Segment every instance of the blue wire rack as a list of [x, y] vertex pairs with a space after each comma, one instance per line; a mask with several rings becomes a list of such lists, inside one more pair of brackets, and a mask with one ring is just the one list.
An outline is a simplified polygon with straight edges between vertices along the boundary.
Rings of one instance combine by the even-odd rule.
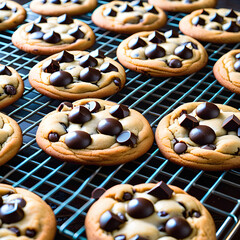
[[[218, 240], [240, 240], [240, 234], [240, 170], [234, 170], [219, 172], [207, 172], [195, 170], [178, 166], [163, 158], [155, 143], [147, 154], [136, 160], [119, 166], [107, 167], [84, 166], [61, 162], [45, 154], [37, 145], [35, 139], [36, 130], [42, 118], [48, 113], [56, 108], [61, 102], [50, 99], [40, 94], [30, 86], [27, 78], [30, 69], [45, 57], [31, 55], [19, 50], [11, 44], [12, 31], [0, 32], [0, 62], [13, 67], [19, 72], [25, 82], [25, 91], [23, 97], [15, 103], [2, 110], [18, 122], [23, 132], [23, 145], [17, 156], [0, 168], [0, 182], [22, 187], [34, 192], [44, 199], [53, 208], [58, 224], [57, 240], [74, 239], [86, 240], [84, 225], [84, 221], [88, 208], [92, 205], [91, 192], [97, 187], [109, 188], [114, 185], [124, 183], [136, 184], [146, 182], [156, 182], [161, 180], [180, 187], [201, 201], [210, 212], [215, 220]], [[152, 78], [127, 70], [127, 84], [121, 92], [108, 98], [109, 100], [125, 104], [141, 112], [148, 120], [154, 130], [162, 117], [183, 103], [195, 101], [211, 101], [228, 105], [239, 108], [240, 100], [239, 95], [234, 94], [219, 85], [213, 75], [212, 70], [214, 63], [224, 54], [233, 49], [240, 48], [240, 43], [235, 45], [222, 45], [203, 43], [209, 55], [208, 65], [199, 72], [186, 77], [162, 78]], [[97, 27], [91, 22], [91, 13], [78, 18], [90, 25], [94, 31], [97, 39], [95, 45], [89, 50], [100, 49], [116, 60], [116, 49], [120, 42], [128, 36], [109, 32]], [[169, 14], [168, 25], [161, 30], [178, 29], [178, 22], [185, 14], [178, 13], [173, 15]], [[24, 5], [28, 13], [27, 22], [38, 17], [30, 11], [28, 4]], [[106, 1], [99, 1], [103, 5]]]

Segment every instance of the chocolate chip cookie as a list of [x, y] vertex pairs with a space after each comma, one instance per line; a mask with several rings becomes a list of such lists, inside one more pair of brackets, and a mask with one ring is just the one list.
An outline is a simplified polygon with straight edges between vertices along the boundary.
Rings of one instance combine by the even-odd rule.
[[196, 72], [205, 66], [208, 60], [208, 56], [206, 51], [200, 43], [194, 39], [188, 36], [180, 35], [175, 30], [171, 30], [164, 33], [156, 31], [141, 32], [133, 35], [122, 41], [117, 50], [117, 56], [122, 65], [134, 71], [157, 77], [181, 76]]
[[208, 102], [193, 102], [184, 104], [163, 118], [158, 125], [156, 132], [156, 138], [157, 144], [162, 153], [166, 158], [175, 163], [181, 165], [194, 168], [212, 171], [225, 170], [233, 168], [240, 168], [240, 112], [236, 109], [232, 107], [220, 104], [216, 104]]
[[0, 113], [0, 166], [4, 164], [16, 155], [22, 144], [22, 133], [20, 128], [16, 121], [2, 113]]
[[189, 13], [195, 10], [205, 8], [213, 8], [216, 6], [217, 2], [217, 0], [148, 0], [149, 3], [155, 6], [157, 6], [163, 9], [163, 10], [175, 12], [180, 12]]
[[7, 0], [0, 0], [0, 31], [2, 31], [13, 28], [17, 26], [23, 22], [26, 17], [26, 12], [24, 8], [19, 4], [13, 1]]
[[145, 31], [158, 29], [162, 27], [166, 24], [167, 20], [167, 16], [162, 9], [158, 7], [154, 7], [154, 6], [140, 0], [136, 0], [131, 2], [123, 1], [113, 1], [109, 3], [102, 5], [93, 12], [92, 17], [92, 21], [98, 26], [102, 28], [120, 33], [132, 34], [141, 31]]
[[179, 28], [183, 33], [199, 40], [214, 43], [238, 43], [240, 38], [240, 12], [235, 11], [231, 9], [223, 9], [225, 8], [218, 9], [214, 9], [208, 8], [206, 9], [197, 10], [186, 16], [179, 22]]
[[96, 50], [90, 53], [81, 51], [64, 51], [54, 55], [40, 62], [32, 68], [29, 74], [29, 82], [39, 92], [49, 97], [61, 100], [77, 100], [82, 98], [93, 97], [102, 98], [113, 94], [119, 91], [124, 86], [126, 79], [125, 71], [121, 65], [112, 59], [104, 56], [104, 53], [99, 50]]
[[40, 240], [53, 240], [55, 235], [56, 229], [56, 222], [54, 214], [51, 209], [40, 197], [33, 193], [29, 191], [22, 188], [15, 188], [9, 185], [5, 184], [0, 184], [0, 218], [1, 222], [0, 231], [0, 239], [7, 240], [7, 239], [11, 240], [18, 239], [27, 240], [31, 239]]
[[216, 78], [219, 82], [221, 84], [225, 87], [229, 89], [231, 91], [240, 94], [240, 49], [236, 49], [238, 50], [233, 50], [222, 56], [215, 64], [213, 68], [213, 72]]
[[73, 103], [65, 102], [61, 104], [57, 109], [44, 117], [37, 131], [36, 138], [38, 145], [48, 154], [58, 159], [82, 164], [95, 165], [114, 165], [124, 163], [135, 159], [146, 153], [153, 143], [154, 138], [152, 130], [148, 122], [140, 113], [121, 104], [117, 104], [112, 102], [98, 99], [83, 99]]
[[41, 16], [33, 22], [24, 24], [15, 31], [12, 37], [12, 41], [15, 46], [24, 51], [30, 53], [40, 55], [51, 55], [64, 50], [84, 50], [90, 47], [94, 44], [95, 40], [95, 36], [92, 30], [88, 25], [81, 21], [77, 19], [73, 19], [65, 14], [58, 17], [51, 17], [47, 19]]
[[41, 15], [58, 16], [63, 15], [61, 14], [76, 15], [80, 15], [91, 11], [96, 8], [97, 4], [97, 0], [32, 0], [30, 4], [30, 8], [32, 11]]
[[133, 186], [128, 184], [116, 185], [108, 190], [92, 205], [87, 214], [85, 222], [86, 232], [88, 240], [175, 240], [179, 239], [198, 240], [216, 240], [215, 227], [212, 217], [204, 206], [195, 198], [191, 196], [176, 186], [167, 185], [162, 181], [156, 184], [153, 183], [141, 184]]

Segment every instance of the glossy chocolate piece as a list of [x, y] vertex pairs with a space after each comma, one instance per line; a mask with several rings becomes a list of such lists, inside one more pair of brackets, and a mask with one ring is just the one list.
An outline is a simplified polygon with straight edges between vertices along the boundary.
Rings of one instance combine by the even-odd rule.
[[74, 105], [70, 102], [65, 102], [67, 101], [63, 102], [58, 106], [57, 111], [60, 111], [58, 112], [62, 111], [65, 106], [69, 108], [72, 108], [73, 106]]
[[71, 74], [69, 72], [63, 71], [56, 71], [58, 72], [54, 72], [50, 77], [50, 84], [54, 86], [60, 87], [64, 87], [73, 82], [73, 78]]
[[234, 114], [226, 118], [223, 122], [222, 127], [227, 131], [237, 131], [240, 126], [240, 121]]
[[83, 68], [88, 67], [93, 67], [97, 66], [98, 62], [95, 58], [88, 54], [89, 55], [82, 56], [79, 61], [80, 66], [85, 67]]
[[[0, 206], [2, 206], [3, 202], [2, 196], [0, 194]], [[0, 225], [1, 225], [1, 224], [0, 223]]]
[[170, 188], [169, 188], [167, 184], [166, 184], [162, 181], [160, 181], [156, 186], [148, 191], [147, 190], [147, 194], [149, 194], [159, 199], [159, 200], [166, 199], [170, 199], [173, 193], [173, 190]]
[[60, 70], [60, 66], [58, 62], [58, 61], [51, 59], [43, 63], [42, 68], [43, 71], [47, 73], [52, 73], [56, 72]]
[[140, 0], [137, 0], [133, 1], [130, 3], [132, 7], [133, 6], [143, 6], [143, 2]]
[[231, 32], [239, 32], [240, 30], [240, 26], [237, 25], [235, 21], [230, 21], [230, 22], [223, 25], [222, 27], [224, 31]]
[[124, 118], [130, 115], [130, 113], [129, 109], [126, 105], [120, 104], [116, 105], [115, 105], [110, 108], [109, 112], [112, 116], [117, 118], [120, 119]]
[[0, 75], [6, 75], [11, 76], [12, 74], [12, 73], [7, 66], [2, 66], [4, 65], [0, 66]]
[[239, 60], [234, 63], [234, 67], [235, 71], [240, 72], [240, 60]]
[[2, 2], [1, 4], [0, 2], [0, 10], [10, 10], [12, 9], [8, 7], [6, 2]]
[[209, 15], [209, 13], [203, 9], [201, 13], [203, 15]]
[[99, 111], [101, 109], [101, 105], [97, 102], [95, 101], [91, 101], [87, 103], [84, 105], [87, 109], [88, 108], [91, 113], [95, 113]]
[[199, 125], [191, 130], [189, 134], [189, 138], [195, 143], [201, 145], [212, 144], [215, 140], [216, 139], [216, 135], [213, 129], [208, 126], [204, 125]]
[[161, 211], [157, 213], [159, 217], [164, 217], [168, 216], [168, 213], [164, 211]]
[[133, 237], [129, 240], [149, 240], [139, 235], [137, 235]]
[[50, 0], [50, 3], [55, 4], [61, 4], [61, 1], [59, 0]]
[[218, 106], [210, 102], [204, 102], [197, 106], [196, 111], [197, 116], [203, 119], [210, 119], [217, 118], [219, 116], [220, 112], [219, 108], [218, 107]]
[[184, 0], [183, 3], [187, 4], [191, 4], [192, 2], [192, 0]]
[[199, 125], [199, 124], [198, 120], [194, 117], [190, 115], [186, 114], [182, 114], [179, 118], [178, 121], [181, 126], [188, 129], [191, 129]]
[[120, 78], [114, 78], [113, 81], [116, 86], [120, 88], [121, 88], [121, 82]]
[[137, 142], [137, 136], [133, 133], [127, 130], [126, 131], [122, 131], [118, 136], [117, 135], [116, 142], [122, 145], [130, 146], [133, 147]]
[[50, 134], [49, 132], [48, 139], [50, 142], [57, 142], [58, 141], [60, 137], [59, 134], [55, 132], [51, 132]]
[[187, 148], [187, 144], [183, 142], [176, 142], [178, 143], [174, 144], [173, 148], [174, 150], [177, 154], [181, 154], [185, 152], [186, 152]]
[[65, 138], [65, 142], [68, 147], [74, 149], [81, 149], [85, 148], [90, 145], [92, 140], [91, 141], [91, 137], [87, 132], [81, 131], [75, 131], [67, 133], [67, 134]]
[[216, 145], [212, 144], [208, 144], [201, 146], [202, 149], [209, 150], [215, 150], [216, 149]]
[[5, 84], [4, 90], [7, 95], [11, 95], [11, 96], [16, 94], [17, 92], [16, 88], [12, 85], [8, 84], [6, 86]]
[[133, 195], [131, 193], [127, 192], [126, 191], [123, 195], [123, 200], [128, 201], [132, 199], [133, 197]]
[[240, 53], [237, 53], [235, 56], [236, 59], [240, 60]]
[[240, 137], [240, 126], [237, 131], [237, 136]]
[[182, 45], [178, 46], [174, 51], [174, 54], [180, 57], [181, 58], [185, 59], [189, 59], [193, 57], [193, 53], [191, 49], [190, 50], [187, 46]]
[[55, 32], [52, 30], [44, 34], [43, 39], [45, 41], [48, 43], [57, 43], [61, 41], [61, 37], [59, 33]]
[[118, 236], [114, 237], [114, 240], [127, 240], [125, 235], [116, 235]]
[[234, 11], [232, 8], [231, 10], [230, 10], [226, 13], [225, 17], [237, 18], [238, 16]]
[[47, 23], [47, 19], [45, 17], [41, 16], [40, 16], [33, 22], [37, 24], [38, 23]]
[[166, 55], [166, 53], [165, 49], [161, 47], [156, 44], [152, 44], [148, 46], [145, 50], [145, 55], [149, 58], [151, 59], [160, 58]]
[[104, 73], [107, 73], [113, 71], [118, 72], [118, 68], [112, 64], [108, 62], [104, 62], [100, 67], [100, 71]]
[[149, 6], [148, 5], [145, 9], [146, 11], [150, 13], [157, 14], [159, 13], [153, 5]]
[[117, 12], [111, 8], [106, 8], [103, 13], [104, 16], [108, 16], [115, 17], [117, 14]]
[[72, 18], [66, 14], [64, 14], [62, 15], [57, 18], [57, 22], [60, 24], [70, 24], [74, 22]]
[[36, 236], [36, 230], [32, 229], [26, 229], [25, 235], [30, 238], [32, 238]]
[[65, 51], [63, 51], [60, 53], [59, 54], [55, 60], [59, 62], [59, 63], [68, 62], [73, 62], [74, 60], [74, 55], [64, 50]]
[[192, 19], [192, 24], [195, 26], [200, 25], [201, 26], [205, 25], [205, 20], [199, 16], [197, 16]]
[[86, 82], [95, 83], [100, 80], [102, 75], [101, 76], [101, 72], [97, 69], [91, 68], [93, 67], [86, 67], [88, 68], [84, 68], [80, 73], [80, 80]]
[[162, 43], [166, 42], [166, 40], [165, 36], [156, 31], [152, 32], [148, 37], [148, 41], [154, 43]]
[[80, 105], [81, 106], [74, 107], [70, 112], [68, 118], [70, 122], [80, 124], [84, 124], [84, 123], [89, 121], [93, 118], [92, 117], [91, 113], [87, 107]]
[[15, 233], [16, 236], [20, 236], [21, 234], [19, 228], [15, 227], [9, 227], [8, 230], [9, 230], [14, 233]]
[[41, 30], [41, 27], [38, 26], [33, 23], [29, 25], [25, 28], [26, 33], [27, 32], [30, 33], [37, 32]]
[[125, 3], [119, 7], [119, 11], [122, 12], [129, 12], [133, 11], [133, 9], [129, 4]]
[[97, 129], [100, 133], [113, 136], [118, 135], [122, 132], [123, 128], [121, 123], [117, 120], [113, 118], [108, 118], [101, 120], [98, 124]]
[[105, 57], [104, 52], [98, 49], [90, 53], [91, 56], [95, 58], [99, 58], [104, 59]]
[[145, 41], [141, 38], [140, 37], [136, 37], [136, 38], [131, 39], [129, 43], [128, 42], [128, 47], [131, 49], [135, 49], [141, 47], [143, 47], [147, 45]]
[[192, 48], [197, 49], [198, 49], [198, 46], [192, 42], [187, 42], [180, 44], [188, 47], [189, 43], [190, 44]]
[[28, 37], [31, 39], [38, 39], [42, 40], [44, 35], [44, 33], [40, 31], [36, 31], [38, 32], [34, 32]]
[[104, 188], [97, 188], [93, 190], [91, 194], [91, 198], [94, 198], [96, 200], [100, 198], [106, 191], [106, 189]]
[[82, 4], [82, 2], [78, 0], [71, 0], [72, 3], [78, 4]]
[[216, 22], [221, 23], [223, 22], [224, 18], [217, 13], [214, 13], [214, 15], [210, 17], [210, 21], [212, 22]]
[[12, 204], [13, 203], [6, 203], [8, 204], [3, 204], [0, 208], [0, 219], [1, 219], [3, 223], [5, 223], [9, 224], [18, 222], [24, 218], [24, 212], [20, 206], [16, 203]]
[[179, 37], [179, 35], [177, 31], [173, 30], [170, 30], [166, 32], [165, 31], [164, 36], [167, 38], [175, 38]]
[[44, 4], [48, 1], [46, 0], [40, 0], [41, 3]]
[[171, 59], [168, 64], [170, 66], [168, 67], [175, 68], [181, 68], [182, 66], [182, 62], [178, 59]]
[[79, 26], [75, 26], [75, 27], [69, 30], [68, 33], [70, 35], [76, 38], [76, 39], [80, 39], [84, 38], [85, 35], [84, 32], [81, 31]]

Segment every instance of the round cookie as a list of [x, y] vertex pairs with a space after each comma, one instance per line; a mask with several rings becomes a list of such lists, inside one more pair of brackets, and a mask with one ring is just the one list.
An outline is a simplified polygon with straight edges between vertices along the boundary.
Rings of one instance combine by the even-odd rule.
[[140, 113], [121, 104], [120, 105], [112, 102], [99, 99], [83, 99], [72, 103], [63, 103], [54, 111], [45, 116], [40, 124], [36, 134], [36, 139], [38, 144], [45, 152], [54, 157], [61, 160], [90, 165], [112, 165], [121, 164], [135, 159], [146, 153], [153, 143], [154, 138], [152, 130], [148, 122]]
[[240, 12], [235, 11], [228, 9], [223, 8], [217, 9], [206, 8], [206, 9], [197, 10], [186, 16], [179, 22], [179, 28], [183, 33], [192, 37], [199, 40], [214, 43], [238, 43], [240, 38]]
[[18, 100], [22, 95], [24, 90], [24, 85], [23, 81], [21, 77], [16, 70], [11, 67], [0, 64], [0, 109], [2, 109]]
[[213, 68], [213, 72], [216, 78], [219, 82], [222, 85], [230, 90], [231, 91], [240, 94], [240, 49], [236, 49], [238, 50], [233, 50], [227, 53], [220, 58], [215, 64]]
[[216, 6], [217, 2], [217, 0], [148, 0], [149, 3], [155, 6], [157, 6], [161, 8], [166, 11], [179, 12], [189, 13], [195, 10], [205, 8], [213, 8]]
[[0, 0], [0, 31], [5, 31], [3, 30], [11, 29], [17, 26], [23, 22], [26, 17], [26, 12], [24, 8], [19, 4], [13, 1], [7, 0]]
[[158, 146], [164, 156], [171, 161], [177, 164], [193, 168], [211, 171], [220, 171], [240, 167], [240, 112], [236, 109], [232, 107], [220, 104], [215, 104], [207, 102], [190, 102], [182, 105], [166, 116], [159, 122], [155, 135]]
[[53, 240], [55, 235], [56, 229], [56, 222], [54, 214], [52, 210], [40, 197], [33, 193], [29, 191], [22, 188], [15, 188], [9, 185], [5, 184], [0, 184], [0, 218], [1, 222], [0, 231], [0, 239], [7, 240], [16, 240], [14, 239], [28, 240], [32, 239], [39, 240]]
[[63, 15], [61, 14], [76, 15], [80, 15], [91, 11], [96, 8], [97, 4], [97, 0], [32, 0], [30, 4], [30, 9], [34, 12], [41, 15], [58, 16]]
[[2, 113], [0, 113], [0, 166], [4, 164], [16, 155], [22, 144], [22, 133], [20, 128], [16, 121]]
[[117, 49], [117, 56], [120, 63], [131, 70], [156, 77], [182, 76], [196, 72], [205, 66], [208, 60], [208, 56], [206, 51], [200, 43], [191, 37], [179, 34], [173, 30], [164, 33], [156, 31], [140, 32], [129, 37], [121, 42]]
[[179, 239], [198, 240], [216, 240], [215, 227], [212, 217], [205, 207], [195, 198], [191, 196], [176, 186], [167, 185], [162, 181], [156, 184], [152, 183], [141, 184], [133, 186], [128, 184], [117, 185], [107, 190], [90, 208], [86, 216], [85, 223], [87, 238], [89, 240], [175, 240]]
[[130, 2], [124, 1], [113, 1], [106, 4], [102, 5], [95, 10], [92, 15], [92, 21], [98, 26], [105, 29], [116, 32], [121, 33], [132, 34], [137, 32], [144, 31], [159, 29], [165, 25], [167, 21], [167, 17], [163, 10], [158, 7], [155, 7], [147, 3], [140, 0]]
[[24, 51], [30, 53], [40, 55], [51, 55], [64, 50], [84, 50], [91, 47], [95, 41], [95, 36], [92, 30], [88, 25], [81, 21], [77, 19], [73, 19], [65, 14], [58, 17], [51, 17], [47, 19], [41, 16], [33, 22], [24, 24], [17, 29], [14, 33], [12, 37], [12, 41], [15, 46]]
[[99, 50], [95, 50], [89, 54], [89, 52], [77, 51], [64, 51], [49, 57], [42, 61], [32, 68], [29, 74], [29, 82], [39, 92], [49, 97], [61, 100], [76, 100], [91, 97], [102, 98], [113, 94], [119, 91], [125, 85], [126, 77], [125, 71], [121, 65], [112, 59], [104, 56], [104, 53]]

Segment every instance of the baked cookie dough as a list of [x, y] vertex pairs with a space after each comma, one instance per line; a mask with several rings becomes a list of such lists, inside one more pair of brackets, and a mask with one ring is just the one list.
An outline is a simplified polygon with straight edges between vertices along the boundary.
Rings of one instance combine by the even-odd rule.
[[179, 28], [183, 33], [192, 37], [199, 40], [214, 43], [238, 43], [240, 38], [240, 12], [235, 11], [231, 9], [224, 9], [226, 8], [216, 9], [207, 8], [205, 9], [197, 10], [186, 16], [179, 22]]
[[180, 76], [190, 74], [196, 72], [205, 66], [208, 60], [208, 56], [206, 51], [200, 43], [191, 37], [179, 34], [173, 30], [164, 33], [156, 31], [141, 32], [133, 35], [122, 41], [117, 49], [117, 56], [121, 64], [134, 71], [153, 76], [158, 77]]
[[123, 1], [113, 1], [106, 4], [102, 5], [93, 12], [92, 17], [92, 21], [98, 26], [105, 29], [116, 32], [121, 33], [132, 34], [137, 32], [144, 31], [159, 29], [165, 25], [167, 21], [167, 17], [163, 10], [158, 7], [155, 7], [147, 3], [140, 0], [136, 0], [131, 2]]
[[54, 214], [52, 210], [40, 197], [33, 193], [29, 191], [22, 188], [15, 188], [9, 185], [5, 184], [0, 184], [0, 218], [1, 222], [0, 231], [0, 239], [5, 240], [15, 240], [19, 239], [24, 240], [28, 240], [32, 239], [39, 240], [53, 240], [55, 235], [56, 229], [56, 222]]
[[12, 37], [12, 41], [15, 46], [24, 51], [30, 53], [40, 55], [51, 55], [64, 50], [84, 50], [91, 47], [95, 41], [95, 36], [92, 30], [88, 25], [81, 21], [77, 19], [73, 19], [65, 14], [58, 17], [51, 17], [47, 19], [41, 16], [33, 22], [24, 24], [17, 29], [14, 33]]
[[117, 185], [107, 190], [90, 208], [86, 216], [85, 223], [87, 238], [89, 240], [176, 240], [180, 239], [193, 240], [216, 240], [215, 227], [212, 217], [205, 207], [195, 198], [191, 196], [176, 186], [167, 185], [162, 181], [156, 184], [153, 183], [141, 184], [133, 186], [128, 184]]
[[11, 29], [17, 26], [23, 22], [26, 17], [26, 12], [24, 8], [19, 4], [13, 1], [7, 0], [0, 0], [0, 31], [5, 31], [3, 30]]
[[104, 53], [99, 50], [96, 50], [90, 53], [81, 51], [64, 51], [54, 55], [40, 62], [32, 68], [29, 74], [29, 82], [39, 92], [49, 97], [61, 100], [76, 100], [84, 98], [93, 97], [100, 98], [112, 95], [120, 90], [124, 86], [126, 79], [125, 71], [121, 65], [112, 59], [104, 56]]
[[30, 9], [34, 12], [41, 15], [58, 16], [63, 15], [61, 14], [76, 15], [80, 15], [91, 11], [96, 8], [97, 4], [97, 0], [32, 0], [30, 4]]
[[97, 99], [83, 99], [77, 101], [72, 104], [67, 102], [62, 103], [57, 109], [44, 117], [36, 133], [36, 139], [38, 144], [45, 152], [54, 157], [61, 160], [66, 161], [89, 165], [114, 165], [124, 163], [135, 159], [146, 153], [153, 143], [154, 138], [152, 130], [148, 122], [140, 113], [121, 104], [120, 105], [113, 102]]
[[216, 78], [219, 82], [222, 85], [230, 90], [231, 91], [240, 94], [240, 49], [236, 49], [238, 50], [233, 50], [227, 53], [220, 58], [215, 64], [213, 68], [213, 72]]
[[195, 10], [205, 8], [213, 8], [216, 6], [217, 2], [217, 0], [148, 0], [149, 3], [155, 6], [157, 6], [161, 8], [166, 11], [179, 12], [189, 13]]
[[162, 153], [166, 158], [175, 163], [184, 166], [205, 170], [214, 171], [231, 169], [240, 167], [240, 111], [232, 107], [220, 104], [215, 104], [208, 102], [192, 102], [184, 104], [163, 118], [159, 123], [156, 132], [156, 138], [157, 144]]
[[21, 77], [16, 70], [11, 67], [0, 64], [0, 110], [8, 106], [16, 101], [22, 96], [24, 89], [24, 85], [23, 81]]

